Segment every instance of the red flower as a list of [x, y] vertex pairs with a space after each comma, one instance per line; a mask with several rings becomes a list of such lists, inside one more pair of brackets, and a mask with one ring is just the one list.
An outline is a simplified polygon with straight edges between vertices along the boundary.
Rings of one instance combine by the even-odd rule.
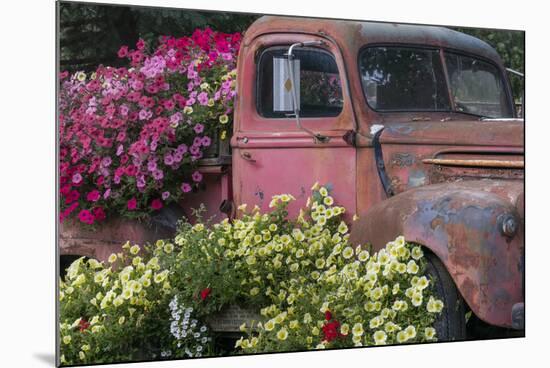
[[93, 207], [92, 213], [95, 220], [99, 222], [105, 220], [106, 216], [105, 212], [102, 207], [95, 207], [94, 209]]
[[329, 342], [341, 336], [342, 336], [338, 330], [340, 324], [337, 320], [332, 322], [326, 323], [322, 328], [323, 333], [324, 335], [324, 339]]
[[209, 295], [211, 292], [211, 288], [208, 287], [202, 290], [201, 290], [200, 294], [201, 300], [205, 300]]
[[330, 311], [327, 310], [325, 313], [325, 318], [328, 322], [329, 321], [332, 319], [332, 315]]
[[82, 332], [87, 329], [89, 328], [90, 324], [91, 323], [87, 322], [84, 318], [81, 318], [79, 324], [80, 332]]
[[158, 210], [162, 208], [163, 206], [163, 204], [161, 200], [159, 199], [154, 199], [151, 204], [151, 208], [154, 210]]
[[137, 202], [136, 198], [131, 198], [127, 203], [127, 209], [131, 211], [136, 209], [137, 207]]

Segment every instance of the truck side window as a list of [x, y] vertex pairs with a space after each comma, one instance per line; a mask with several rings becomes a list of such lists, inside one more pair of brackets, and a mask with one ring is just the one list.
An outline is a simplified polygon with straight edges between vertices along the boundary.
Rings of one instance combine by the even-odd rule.
[[451, 90], [457, 110], [463, 112], [494, 118], [507, 118], [512, 117], [512, 112], [509, 105], [501, 76], [496, 66], [484, 61], [470, 57], [446, 52], [445, 56], [449, 77]]
[[[294, 60], [293, 68], [295, 72], [295, 85], [299, 88], [298, 99], [301, 117], [331, 117], [339, 115], [343, 106], [343, 100], [340, 77], [338, 73], [337, 65], [333, 56], [325, 50], [312, 48], [302, 48], [293, 50]], [[257, 110], [263, 117], [274, 118], [291, 118], [293, 113], [290, 91], [286, 84], [280, 84], [281, 78], [289, 78], [285, 54], [288, 50], [288, 46], [270, 48], [263, 51], [258, 61], [257, 98]]]
[[447, 88], [438, 50], [417, 48], [399, 47], [376, 47], [364, 48], [359, 57], [359, 64], [363, 87], [367, 102], [372, 109], [379, 111], [450, 111], [450, 106]]

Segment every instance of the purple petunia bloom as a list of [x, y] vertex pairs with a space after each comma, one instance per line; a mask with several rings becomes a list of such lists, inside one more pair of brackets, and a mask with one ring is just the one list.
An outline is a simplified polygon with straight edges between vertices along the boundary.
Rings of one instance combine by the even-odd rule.
[[192, 155], [196, 155], [200, 152], [200, 148], [197, 146], [192, 146], [189, 150]]
[[195, 133], [199, 134], [203, 132], [204, 130], [204, 125], [203, 125], [199, 123], [195, 125], [193, 129], [194, 129]]
[[108, 157], [104, 157], [101, 161], [101, 166], [106, 167], [110, 166], [112, 162], [112, 159], [111, 158], [107, 156]]
[[157, 168], [157, 163], [154, 161], [148, 161], [147, 168], [148, 170], [152, 172], [156, 170]]
[[204, 136], [201, 140], [201, 144], [206, 147], [210, 146], [211, 142], [211, 138], [207, 136]]
[[208, 99], [209, 101], [208, 94], [205, 92], [201, 92], [198, 96], [197, 98], [200, 104], [204, 106], [208, 104]]
[[111, 193], [111, 189], [109, 188], [104, 192], [103, 197], [104, 199], [108, 199], [109, 198]]
[[202, 145], [202, 141], [201, 137], [197, 136], [196, 136], [193, 141], [193, 146], [198, 146]]
[[117, 148], [116, 155], [119, 156], [123, 153], [123, 146], [121, 143]]
[[153, 170], [152, 176], [153, 176], [155, 180], [162, 180], [164, 177], [163, 171], [161, 170], [155, 170], [154, 172]]
[[170, 154], [168, 154], [164, 156], [164, 163], [167, 165], [172, 165], [174, 161], [174, 157]]
[[201, 181], [203, 177], [201, 173], [199, 171], [195, 171], [192, 175], [192, 177], [193, 181], [198, 182], [200, 182]]
[[176, 149], [176, 153], [182, 155], [186, 153], [188, 149], [187, 145], [183, 144], [180, 144]]
[[190, 184], [186, 183], [182, 183], [181, 188], [181, 190], [185, 193], [186, 193], [190, 192], [192, 188]]
[[82, 181], [82, 177], [80, 173], [75, 173], [72, 178], [72, 182], [76, 184], [80, 183]]
[[162, 199], [165, 200], [170, 196], [170, 192], [168, 191], [166, 191], [162, 193]]
[[183, 160], [183, 155], [178, 152], [176, 152], [173, 156], [173, 163], [177, 163], [181, 162], [182, 158]]

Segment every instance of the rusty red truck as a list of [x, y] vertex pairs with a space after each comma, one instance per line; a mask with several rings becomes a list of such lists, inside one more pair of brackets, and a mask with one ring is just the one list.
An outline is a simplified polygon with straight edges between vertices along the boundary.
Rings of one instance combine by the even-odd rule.
[[[360, 219], [352, 223], [352, 241], [357, 244], [371, 244], [376, 251], [398, 235], [423, 246], [430, 255], [434, 277], [440, 278], [441, 292], [448, 306], [444, 321], [447, 339], [464, 338], [465, 311], [469, 309], [476, 318], [488, 325], [522, 331], [524, 321], [524, 122], [518, 119], [506, 70], [495, 50], [480, 39], [440, 27], [266, 16], [256, 21], [246, 32], [239, 51], [233, 134], [230, 143], [216, 158], [204, 160], [200, 167], [209, 189], [189, 197], [183, 205], [187, 209], [205, 202], [209, 215], [233, 217], [237, 206], [246, 203], [267, 210], [272, 195], [290, 192], [297, 200], [290, 207], [291, 216], [305, 203], [311, 184], [317, 181], [333, 187], [335, 200], [347, 209], [348, 221], [355, 213]], [[60, 245], [61, 255], [81, 255], [104, 259], [126, 240], [147, 241], [168, 233], [171, 214], [153, 228], [121, 220], [94, 233], [62, 228]]]

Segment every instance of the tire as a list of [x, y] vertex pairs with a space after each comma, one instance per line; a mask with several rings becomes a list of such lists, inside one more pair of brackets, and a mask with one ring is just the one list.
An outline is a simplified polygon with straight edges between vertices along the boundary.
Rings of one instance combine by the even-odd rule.
[[465, 316], [466, 310], [464, 301], [457, 289], [454, 282], [448, 273], [445, 267], [439, 259], [431, 252], [424, 248], [426, 263], [426, 275], [430, 278], [433, 292], [435, 297], [443, 301], [444, 307], [441, 313], [436, 320], [434, 325], [438, 341], [457, 341], [466, 340], [466, 321]]

